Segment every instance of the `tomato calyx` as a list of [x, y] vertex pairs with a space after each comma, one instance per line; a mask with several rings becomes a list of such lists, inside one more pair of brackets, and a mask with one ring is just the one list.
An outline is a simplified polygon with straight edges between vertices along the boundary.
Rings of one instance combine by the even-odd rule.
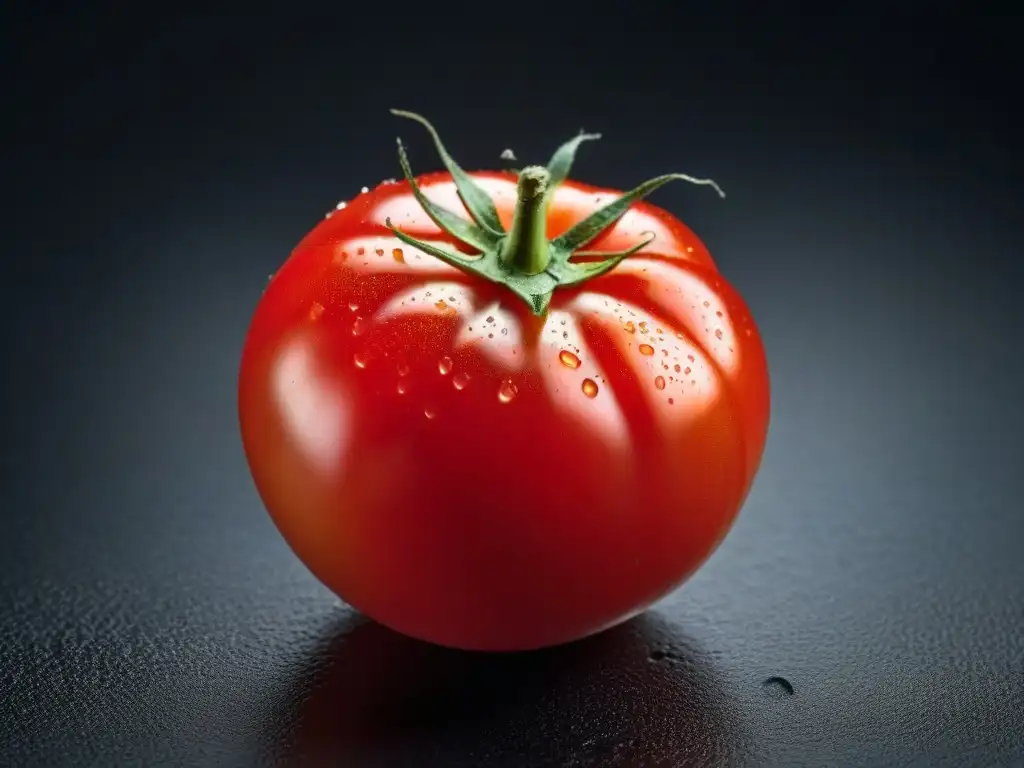
[[[505, 286], [526, 302], [535, 316], [544, 315], [557, 288], [578, 285], [613, 270], [621, 261], [649, 245], [655, 238], [653, 233], [629, 248], [615, 252], [581, 250], [615, 223], [630, 207], [670, 181], [680, 180], [712, 187], [723, 199], [726, 195], [713, 180], [696, 178], [678, 172], [652, 178], [613, 200], [550, 241], [546, 235], [546, 214], [556, 189], [567, 179], [580, 144], [600, 138], [600, 134], [581, 133], [558, 148], [546, 166], [527, 166], [518, 173], [517, 200], [510, 229], [505, 232], [493, 201], [451, 157], [433, 126], [420, 114], [391, 109], [392, 114], [417, 121], [426, 128], [443, 163], [453, 181], [471, 221], [429, 200], [415, 181], [402, 140], [397, 140], [399, 159], [404, 177], [422, 209], [443, 232], [479, 252], [469, 256], [447, 245], [422, 241], [400, 231], [388, 218], [386, 225], [398, 239], [460, 270]], [[595, 260], [573, 261], [573, 257], [587, 257]]]

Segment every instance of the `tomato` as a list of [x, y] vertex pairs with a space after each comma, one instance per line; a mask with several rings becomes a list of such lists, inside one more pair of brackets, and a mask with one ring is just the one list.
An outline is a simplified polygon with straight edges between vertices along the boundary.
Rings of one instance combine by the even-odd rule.
[[438, 644], [475, 650], [525, 650], [572, 641], [624, 621], [675, 589], [705, 561], [728, 532], [753, 483], [767, 438], [770, 396], [767, 364], [760, 336], [742, 296], [721, 276], [705, 246], [682, 221], [640, 199], [663, 183], [682, 176], [660, 177], [626, 194], [566, 179], [583, 134], [562, 146], [547, 167], [466, 174], [451, 158], [428, 122], [401, 112], [427, 125], [448, 171], [413, 177], [400, 145], [404, 181], [383, 183], [330, 214], [304, 238], [269, 284], [252, 319], [242, 355], [238, 395], [242, 440], [257, 490], [284, 538], [312, 573], [346, 602], [390, 629]]

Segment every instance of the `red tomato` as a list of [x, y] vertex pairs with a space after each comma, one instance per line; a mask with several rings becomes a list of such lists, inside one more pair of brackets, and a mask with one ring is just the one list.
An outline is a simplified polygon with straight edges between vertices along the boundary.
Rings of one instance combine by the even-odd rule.
[[436, 142], [450, 171], [412, 178], [402, 152], [406, 181], [384, 183], [335, 211], [312, 230], [273, 278], [255, 312], [244, 348], [239, 383], [239, 412], [244, 446], [259, 494], [286, 540], [312, 572], [347, 603], [394, 630], [439, 644], [477, 650], [524, 650], [571, 641], [628, 619], [674, 589], [704, 562], [728, 532], [750, 488], [765, 446], [769, 417], [769, 381], [762, 341], [744, 301], [719, 273], [705, 247], [683, 222], [638, 199], [668, 178], [624, 194], [564, 180], [582, 136], [562, 147], [546, 169], [464, 174]]

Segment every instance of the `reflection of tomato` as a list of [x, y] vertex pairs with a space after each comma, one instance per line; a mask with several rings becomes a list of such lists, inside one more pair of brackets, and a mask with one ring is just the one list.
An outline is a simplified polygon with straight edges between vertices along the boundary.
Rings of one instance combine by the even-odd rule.
[[305, 238], [270, 284], [255, 313], [244, 349], [238, 389], [243, 442], [259, 492], [284, 537], [315, 575], [356, 608], [397, 631], [446, 645], [477, 649], [527, 649], [576, 639], [634, 615], [678, 585], [704, 561], [727, 533], [751, 485], [765, 445], [769, 414], [768, 374], [761, 340], [742, 298], [720, 275], [706, 249], [685, 224], [638, 199], [672, 177], [663, 177], [626, 194], [563, 180], [582, 136], [562, 147], [545, 169], [502, 172], [465, 174], [441, 151], [449, 171], [381, 185], [331, 214]]

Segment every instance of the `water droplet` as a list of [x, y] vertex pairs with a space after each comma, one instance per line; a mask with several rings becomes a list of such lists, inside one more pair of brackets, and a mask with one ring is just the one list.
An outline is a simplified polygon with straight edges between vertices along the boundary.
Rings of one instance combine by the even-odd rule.
[[508, 335], [508, 328], [502, 328], [501, 331], [501, 335]]
[[430, 406], [424, 408], [424, 415], [429, 421], [435, 418], [437, 414], [436, 410]]
[[438, 309], [443, 311], [448, 309], [449, 306], [443, 299], [436, 301], [434, 306]]
[[560, 362], [565, 366], [572, 369], [576, 369], [580, 366], [581, 362], [578, 356], [568, 350], [563, 349], [559, 353], [558, 357]]
[[641, 344], [639, 347], [639, 351], [641, 355], [648, 356], [652, 356], [654, 353], [654, 349], [651, 345], [645, 344]]
[[719, 310], [720, 311], [716, 311], [716, 316], [720, 318], [723, 317], [723, 312]]
[[361, 193], [364, 194], [369, 192], [369, 188], [365, 186], [362, 186], [360, 190]]
[[489, 316], [486, 318], [486, 322], [489, 323], [493, 323], [495, 322], [495, 318], [493, 316]]
[[310, 320], [316, 320], [320, 318], [323, 314], [325, 310], [324, 306], [318, 302], [313, 302], [310, 309], [309, 314]]
[[498, 398], [500, 402], [506, 404], [512, 401], [518, 393], [518, 387], [510, 379], [506, 378], [500, 384], [498, 392]]
[[398, 394], [406, 394], [408, 387], [407, 381], [401, 380], [397, 383], [397, 387], [396, 387]]
[[364, 369], [367, 367], [367, 361], [365, 357], [358, 353], [354, 355], [353, 360], [357, 368]]
[[339, 201], [336, 205], [336, 210], [340, 210], [344, 209], [347, 205], [347, 201]]
[[678, 373], [681, 372], [681, 367], [678, 363], [673, 366], [673, 370]]
[[366, 321], [361, 317], [357, 317], [353, 323], [352, 328], [352, 334], [355, 336], [361, 335], [366, 329]]
[[683, 372], [685, 375], [689, 375], [691, 372], [691, 367], [687, 366], [683, 371]]
[[358, 304], [354, 302], [350, 302], [348, 305], [349, 310], [353, 312], [357, 311], [359, 309], [359, 305]]
[[336, 260], [340, 262], [345, 262], [349, 258], [349, 254], [345, 251], [341, 251], [336, 255]]
[[384, 252], [383, 248], [378, 248], [374, 251], [377, 256], [383, 256]]
[[635, 334], [636, 329], [635, 324], [631, 321], [627, 321], [624, 325], [624, 329], [631, 334]]
[[365, 253], [365, 249], [364, 247], [360, 247], [358, 248], [357, 249], [357, 255], [364, 255]]
[[460, 372], [454, 376], [452, 382], [455, 389], [461, 391], [468, 385], [470, 378], [468, 374], [462, 373]]
[[675, 401], [674, 402], [674, 398], [670, 398], [672, 397], [668, 398], [668, 403], [669, 405], [673, 405]]
[[443, 375], [448, 375], [451, 371], [453, 366], [453, 362], [451, 358], [447, 356], [442, 357], [438, 364], [438, 368], [439, 372]]
[[692, 354], [688, 354], [687, 356], [687, 360], [691, 362], [691, 363], [696, 361], [693, 355]]
[[791, 683], [785, 678], [778, 676], [772, 676], [763, 681], [762, 686], [768, 694], [777, 697], [790, 696], [794, 694], [794, 689]]
[[405, 260], [403, 250], [400, 248], [394, 248], [392, 251], [392, 256], [395, 262], [404, 264]]
[[643, 334], [647, 334], [649, 330], [648, 325], [646, 321], [641, 321], [638, 326]]
[[745, 334], [748, 338], [749, 337], [752, 335], [752, 330], [748, 328], [745, 330]]
[[583, 380], [581, 386], [582, 392], [589, 398], [593, 398], [597, 396], [599, 388], [596, 382], [589, 378]]
[[662, 390], [665, 388], [666, 384], [664, 377], [659, 375], [655, 379], [655, 386], [658, 390]]
[[702, 305], [706, 308], [710, 306], [710, 305], [709, 301], [705, 300]]
[[715, 337], [720, 340], [723, 338], [723, 333], [721, 329], [716, 329], [714, 333]]
[[409, 374], [410, 370], [409, 366], [407, 364], [403, 363], [398, 366], [397, 371], [398, 375], [403, 377]]

